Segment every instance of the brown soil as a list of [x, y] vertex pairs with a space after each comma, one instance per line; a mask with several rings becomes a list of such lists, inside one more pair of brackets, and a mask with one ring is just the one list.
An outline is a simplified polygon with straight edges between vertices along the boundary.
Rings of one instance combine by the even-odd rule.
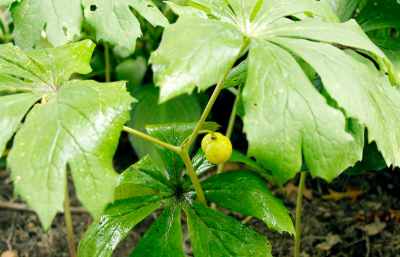
[[[307, 181], [307, 187], [312, 193], [304, 203], [304, 232], [302, 257], [321, 257], [333, 256], [342, 257], [400, 257], [400, 188], [400, 171], [389, 171], [370, 173], [350, 178], [344, 174], [329, 185], [317, 179]], [[11, 249], [17, 251], [19, 257], [68, 257], [63, 215], [58, 215], [49, 231], [45, 233], [41, 228], [36, 215], [30, 212], [5, 209], [0, 209], [0, 253]], [[265, 226], [256, 220], [253, 220], [249, 223], [262, 233], [267, 235], [273, 246], [273, 257], [292, 257], [292, 249], [293, 239], [287, 235], [282, 235], [268, 231]], [[113, 256], [118, 257], [127, 257], [137, 241], [155, 217], [150, 217], [140, 224], [120, 246]], [[15, 201], [12, 195], [12, 184], [6, 171], [0, 171], [0, 201]], [[277, 194], [286, 199], [286, 205], [294, 214], [295, 192], [295, 187], [291, 184], [284, 189], [274, 189]], [[74, 214], [74, 222], [77, 238], [81, 237], [91, 220], [88, 214]], [[356, 200], [351, 199], [352, 193], [340, 200], [325, 199], [330, 189], [336, 192], [355, 191], [348, 188], [356, 188], [355, 192], [363, 191], [355, 194]], [[78, 205], [75, 199], [73, 205]]]

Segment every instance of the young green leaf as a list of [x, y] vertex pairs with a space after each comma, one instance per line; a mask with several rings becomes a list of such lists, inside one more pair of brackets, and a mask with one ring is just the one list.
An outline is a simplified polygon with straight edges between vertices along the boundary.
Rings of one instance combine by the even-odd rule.
[[131, 198], [117, 201], [108, 207], [99, 222], [93, 223], [85, 234], [84, 238], [80, 242], [78, 252], [78, 257], [110, 257], [117, 246], [128, 234], [133, 227], [161, 206], [160, 198], [157, 196], [145, 196], [141, 197]]
[[193, 203], [193, 205], [185, 208], [189, 230], [190, 237], [193, 249], [194, 256], [199, 257], [212, 257], [216, 256], [221, 257], [231, 257], [235, 256], [248, 257], [272, 257], [271, 252], [271, 247], [265, 237], [261, 235], [232, 218], [225, 215], [220, 212], [211, 209], [197, 203]]
[[84, 10], [84, 16], [86, 21], [95, 31], [97, 40], [108, 42], [115, 46], [115, 51], [122, 56], [126, 56], [134, 52], [137, 38], [141, 36], [142, 34], [139, 21], [134, 15], [131, 8], [135, 10], [154, 26], [168, 26], [168, 21], [163, 15], [154, 3], [150, 0], [121, 0], [117, 1], [111, 0], [83, 0], [82, 3]]
[[181, 223], [181, 209], [179, 205], [175, 204], [165, 209], [161, 215], [150, 228], [146, 233], [132, 253], [129, 257], [185, 257], [183, 249], [183, 239]]
[[[213, 176], [209, 178], [202, 183], [207, 199], [211, 202], [213, 202], [220, 206], [242, 214], [248, 216], [252, 216], [261, 220], [270, 228], [279, 232], [287, 232], [293, 235], [294, 233], [294, 227], [289, 213], [280, 200], [273, 196], [267, 187], [266, 182], [252, 172], [246, 171], [232, 171]], [[239, 184], [241, 188], [237, 188]]]

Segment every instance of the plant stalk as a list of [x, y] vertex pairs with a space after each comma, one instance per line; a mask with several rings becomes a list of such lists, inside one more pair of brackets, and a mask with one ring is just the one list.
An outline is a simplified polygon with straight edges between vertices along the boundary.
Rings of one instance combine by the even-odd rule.
[[104, 49], [105, 67], [105, 80], [106, 82], [110, 82], [111, 80], [111, 67], [110, 56], [110, 52], [109, 45], [106, 43], [104, 43]]
[[295, 236], [294, 257], [300, 257], [301, 245], [302, 225], [302, 211], [303, 207], [302, 205], [303, 201], [303, 197], [305, 186], [306, 177], [307, 173], [305, 172], [301, 172], [300, 177], [300, 181], [299, 181], [297, 197], [296, 205]]
[[[233, 107], [231, 112], [227, 129], [225, 136], [229, 138], [231, 138], [233, 131], [237, 113], [238, 105], [240, 101], [240, 94], [241, 88], [239, 85], [239, 89], [237, 94], [236, 95]], [[217, 173], [221, 173], [224, 169], [225, 163], [221, 163], [223, 164], [218, 165]]]
[[156, 138], [146, 134], [138, 130], [125, 126], [123, 127], [123, 131], [138, 137], [142, 139], [165, 148], [178, 154], [182, 153], [181, 152], [181, 148], [177, 146], [175, 146], [160, 140]]
[[68, 187], [68, 183], [66, 183], [65, 189], [64, 210], [64, 216], [65, 224], [67, 232], [67, 240], [70, 257], [76, 257], [75, 238], [73, 225], [71, 211], [70, 205], [70, 201]]
[[195, 189], [197, 196], [198, 200], [205, 205], [207, 205], [207, 203], [204, 192], [201, 185], [199, 177], [198, 177], [194, 168], [188, 152], [188, 151], [183, 150], [180, 154], [181, 157], [185, 165], [188, 172], [188, 174]]
[[208, 117], [216, 101], [221, 92], [224, 88], [224, 85], [225, 81], [234, 65], [237, 59], [241, 58], [240, 57], [247, 48], [249, 43], [249, 39], [245, 39], [245, 40], [237, 56], [230, 66], [226, 71], [216, 86], [198, 122], [197, 122], [196, 126], [191, 135], [189, 138], [189, 140], [184, 143], [183, 148], [188, 151], [193, 144], [197, 138], [203, 126], [203, 125]]

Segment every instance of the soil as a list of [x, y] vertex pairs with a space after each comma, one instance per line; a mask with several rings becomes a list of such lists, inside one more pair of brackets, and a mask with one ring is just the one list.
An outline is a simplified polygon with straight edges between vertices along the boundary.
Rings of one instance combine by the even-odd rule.
[[[304, 200], [302, 253], [302, 257], [326, 257], [330, 256], [345, 257], [400, 257], [400, 188], [400, 171], [386, 170], [379, 172], [369, 172], [356, 176], [342, 175], [329, 185], [321, 180], [308, 178], [306, 196]], [[49, 231], [44, 232], [40, 226], [37, 216], [31, 212], [6, 209], [0, 209], [0, 253], [9, 250], [15, 250], [19, 257], [68, 257], [63, 215], [58, 215]], [[251, 220], [249, 224], [268, 237], [273, 247], [273, 257], [292, 257], [293, 237], [268, 231], [262, 223], [256, 220]], [[115, 257], [127, 257], [137, 242], [155, 218], [156, 214], [139, 224], [113, 255]], [[8, 172], [3, 170], [0, 174], [0, 201], [7, 202], [19, 202], [13, 196], [11, 183]], [[286, 206], [294, 213], [296, 193], [296, 187], [294, 183], [289, 183], [285, 188], [272, 188], [276, 194], [285, 199]], [[77, 238], [81, 237], [91, 220], [90, 216], [86, 214], [74, 214], [74, 224]], [[74, 198], [73, 205], [80, 206]]]

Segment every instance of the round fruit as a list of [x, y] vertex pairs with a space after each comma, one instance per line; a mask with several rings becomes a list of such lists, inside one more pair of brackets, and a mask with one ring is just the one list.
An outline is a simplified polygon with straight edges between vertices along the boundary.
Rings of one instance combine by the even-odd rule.
[[222, 134], [217, 132], [213, 132], [206, 135], [203, 139], [201, 143], [202, 150], [203, 150], [207, 159], [210, 163], [216, 164], [220, 164], [225, 162], [228, 161], [232, 154], [232, 145], [230, 139]]

